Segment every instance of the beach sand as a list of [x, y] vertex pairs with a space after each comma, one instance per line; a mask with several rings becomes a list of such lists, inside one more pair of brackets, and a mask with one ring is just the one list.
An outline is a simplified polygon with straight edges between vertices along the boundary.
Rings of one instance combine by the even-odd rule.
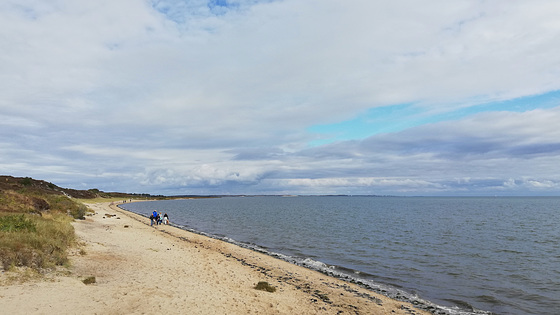
[[[150, 227], [149, 219], [120, 209], [108, 203], [88, 205], [97, 214], [73, 223], [82, 251], [76, 250], [70, 255], [71, 265], [68, 272], [40, 280], [32, 280], [22, 284], [0, 285], [0, 309], [2, 314], [430, 314], [424, 311], [416, 309], [410, 304], [393, 300], [350, 283], [256, 252], [225, 242], [185, 231], [171, 226]], [[255, 285], [262, 280], [277, 288], [275, 292], [256, 290]], [[95, 277], [96, 283], [86, 285], [81, 281], [90, 276]]]

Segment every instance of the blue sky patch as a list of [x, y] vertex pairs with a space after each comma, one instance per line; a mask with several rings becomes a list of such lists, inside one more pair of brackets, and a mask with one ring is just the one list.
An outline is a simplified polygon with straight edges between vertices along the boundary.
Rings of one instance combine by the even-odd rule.
[[433, 115], [427, 115], [423, 108], [410, 103], [373, 108], [350, 120], [332, 124], [316, 125], [308, 128], [308, 132], [317, 134], [322, 138], [311, 142], [309, 146], [317, 146], [339, 141], [363, 139], [376, 134], [396, 132], [417, 126], [444, 121], [456, 120], [479, 113], [497, 111], [522, 112], [538, 109], [548, 109], [560, 105], [560, 90], [551, 92], [502, 101], [481, 104]]
[[218, 15], [223, 15], [227, 13], [231, 8], [236, 8], [240, 5], [233, 3], [229, 2], [226, 0], [213, 0], [208, 2], [208, 7], [213, 14]]

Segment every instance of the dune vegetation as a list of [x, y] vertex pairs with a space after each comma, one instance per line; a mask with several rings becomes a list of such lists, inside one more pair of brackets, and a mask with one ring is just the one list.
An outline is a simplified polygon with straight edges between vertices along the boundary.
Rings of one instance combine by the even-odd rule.
[[81, 202], [89, 200], [112, 200], [130, 196], [117, 193], [104, 193], [96, 189], [86, 190], [75, 190], [61, 188], [49, 182], [32, 179], [28, 177], [22, 178], [7, 176], [0, 176], [0, 267], [4, 270], [10, 270], [16, 267], [28, 267], [40, 272], [68, 264], [68, 249], [76, 244], [74, 229], [70, 222], [77, 219], [84, 219], [88, 212], [88, 207]]

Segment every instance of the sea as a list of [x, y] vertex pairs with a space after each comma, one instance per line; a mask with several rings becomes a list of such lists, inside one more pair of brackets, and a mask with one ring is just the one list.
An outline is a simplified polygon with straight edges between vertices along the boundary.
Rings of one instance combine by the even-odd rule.
[[436, 314], [560, 314], [560, 197], [393, 197], [359, 196], [258, 196], [254, 197], [230, 197], [126, 203], [121, 208], [146, 216], [154, 210], [167, 213], [173, 225], [193, 232], [220, 239], [349, 281], [357, 283], [373, 291], [404, 301], [409, 301]]

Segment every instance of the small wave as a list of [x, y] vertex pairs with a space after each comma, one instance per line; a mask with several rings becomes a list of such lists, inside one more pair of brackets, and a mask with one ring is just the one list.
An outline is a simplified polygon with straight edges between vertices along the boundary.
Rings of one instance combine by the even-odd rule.
[[486, 303], [492, 304], [494, 305], [498, 305], [502, 303], [499, 300], [492, 296], [486, 295], [480, 295], [476, 297], [477, 299]]
[[518, 254], [516, 255], [523, 254], [525, 253], [519, 251], [508, 249], [499, 249], [501, 250], [497, 250], [496, 252], [501, 253]]
[[383, 284], [362, 278], [364, 277], [359, 271], [337, 266], [329, 265], [319, 261], [308, 258], [295, 257], [267, 251], [265, 253], [303, 267], [321, 272], [329, 276], [333, 277], [359, 285], [371, 291], [391, 298], [397, 300], [413, 304], [416, 308], [428, 311], [434, 314], [445, 315], [489, 315], [493, 313], [476, 309], [466, 302], [458, 301], [457, 306], [451, 307], [442, 306], [420, 298], [416, 295], [397, 288], [395, 286]]
[[461, 300], [453, 299], [445, 299], [445, 300], [450, 302], [465, 310], [473, 312], [474, 311], [474, 307], [467, 302]]

